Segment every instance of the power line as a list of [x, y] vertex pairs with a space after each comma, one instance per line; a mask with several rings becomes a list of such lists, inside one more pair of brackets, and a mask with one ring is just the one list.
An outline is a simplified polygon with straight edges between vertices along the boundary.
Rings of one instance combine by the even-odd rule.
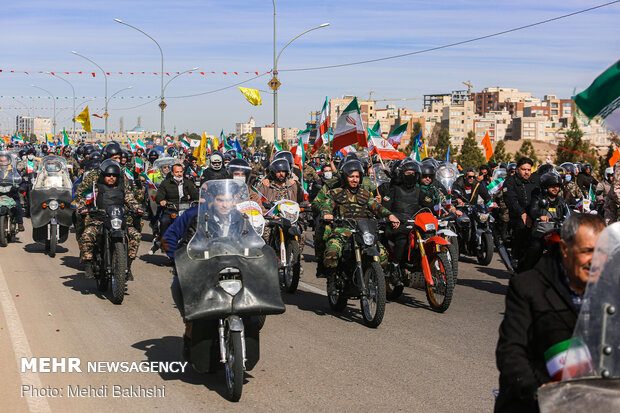
[[247, 83], [251, 81], [259, 78], [271, 73], [272, 72], [267, 72], [241, 82], [236, 83], [232, 85], [227, 86], [217, 89], [209, 91], [194, 94], [181, 96], [176, 96], [166, 97], [171, 99], [176, 98], [183, 98], [192, 97], [210, 94], [225, 90], [231, 88], [235, 87], [239, 85]]
[[319, 70], [343, 67], [383, 61], [415, 55], [457, 46], [474, 42], [510, 33], [541, 25], [598, 9], [612, 5], [620, 2], [620, 0], [613, 1], [559, 16], [522, 26], [482, 36], [448, 44], [421, 50], [386, 57], [333, 65], [321, 66], [306, 68], [280, 69], [279, 72], [309, 71], [314, 70]]

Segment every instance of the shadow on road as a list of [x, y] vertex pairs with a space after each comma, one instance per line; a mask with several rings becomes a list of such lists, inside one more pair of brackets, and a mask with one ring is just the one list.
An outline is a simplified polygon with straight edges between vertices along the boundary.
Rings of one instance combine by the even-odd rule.
[[163, 254], [159, 252], [153, 255], [145, 254], [144, 254], [138, 257], [141, 260], [149, 264], [152, 264], [158, 266], [170, 266], [170, 262], [167, 256]]
[[71, 256], [64, 256], [60, 258], [63, 265], [69, 268], [79, 270], [83, 269], [79, 261], [79, 257]]
[[320, 316], [330, 315], [343, 321], [363, 323], [360, 312], [359, 300], [349, 300], [347, 307], [343, 312], [337, 312], [330, 309], [326, 296], [300, 289], [299, 289], [293, 294], [289, 294], [283, 293], [282, 297], [285, 304], [288, 305], [294, 305], [303, 311], [308, 311]]
[[[45, 245], [40, 243], [30, 243], [32, 244], [27, 244], [24, 246], [24, 250], [29, 253], [40, 253], [45, 254]], [[60, 245], [56, 245], [56, 253], [65, 253], [69, 251], [68, 249]]]
[[507, 270], [503, 268], [496, 268], [480, 266], [477, 266], [476, 270], [483, 273], [499, 279], [510, 279], [511, 277]]
[[[388, 300], [388, 302], [392, 302], [404, 305], [405, 306], [413, 308], [420, 308], [430, 310], [430, 308], [427, 303], [419, 300], [413, 296], [405, 290], [397, 299], [393, 300]], [[420, 290], [419, 288], [415, 288], [415, 290]]]
[[63, 285], [71, 288], [75, 291], [79, 292], [83, 295], [93, 295], [102, 300], [106, 300], [105, 293], [98, 291], [95, 280], [85, 278], [84, 274], [85, 273], [81, 272], [73, 275], [62, 276], [58, 278], [64, 279]]
[[[131, 346], [144, 352], [146, 357], [149, 362], [178, 362], [183, 360], [182, 353], [183, 340], [181, 336], [164, 336], [166, 337], [150, 339], [135, 343]], [[206, 373], [202, 374], [197, 372], [188, 364], [183, 373], [161, 372], [158, 373], [164, 381], [179, 380], [186, 383], [196, 385], [203, 385], [212, 391], [218, 393], [221, 397], [226, 398], [227, 391], [225, 381], [225, 373], [223, 368], [219, 368], [215, 373]], [[247, 383], [247, 379], [254, 377], [246, 372], [244, 382]]]
[[497, 281], [484, 280], [470, 279], [458, 279], [456, 284], [474, 288], [480, 290], [489, 292], [495, 294], [501, 295], [505, 295], [507, 288], [507, 286]]

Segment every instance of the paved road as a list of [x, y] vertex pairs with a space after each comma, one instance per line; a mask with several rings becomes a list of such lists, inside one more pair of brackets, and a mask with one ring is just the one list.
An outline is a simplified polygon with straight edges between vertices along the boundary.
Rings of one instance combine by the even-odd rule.
[[[20, 241], [0, 250], [0, 364], [0, 398], [4, 411], [143, 411], [147, 409], [230, 411], [401, 411], [470, 412], [491, 411], [493, 404], [492, 389], [497, 386], [494, 352], [508, 277], [496, 259], [489, 267], [481, 267], [472, 262], [461, 262], [459, 279], [452, 305], [444, 315], [429, 311], [423, 291], [408, 288], [398, 301], [388, 303], [384, 321], [377, 330], [366, 328], [361, 322], [358, 302], [351, 303], [343, 314], [331, 314], [324, 294], [325, 282], [314, 277], [315, 266], [308, 246], [301, 288], [296, 294], [285, 296], [286, 314], [269, 317], [261, 334], [261, 361], [247, 376], [241, 401], [234, 405], [225, 399], [224, 373], [200, 375], [188, 369], [186, 373], [19, 373], [18, 360], [22, 357], [78, 357], [84, 365], [89, 361], [181, 361], [182, 324], [169, 293], [170, 275], [163, 256], [141, 255], [134, 265], [135, 281], [131, 283], [122, 306], [116, 306], [97, 292], [93, 281], [85, 279], [78, 263], [77, 245], [73, 234], [54, 259], [43, 254], [43, 246], [33, 243], [28, 222]], [[165, 397], [143, 398], [112, 397], [112, 385], [165, 389]], [[108, 386], [108, 397], [75, 398], [67, 396], [69, 386]], [[23, 385], [58, 388], [62, 397], [50, 398], [21, 397]], [[149, 237], [145, 235], [140, 252], [147, 251]]]

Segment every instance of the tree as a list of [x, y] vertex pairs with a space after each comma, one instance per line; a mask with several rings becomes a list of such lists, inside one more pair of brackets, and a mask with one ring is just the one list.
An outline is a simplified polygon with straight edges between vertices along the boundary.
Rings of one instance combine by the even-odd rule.
[[528, 157], [533, 161], [535, 165], [538, 165], [539, 160], [536, 154], [534, 146], [530, 140], [524, 140], [519, 150], [515, 153], [514, 158], [516, 162], [523, 157]]
[[458, 162], [463, 168], [470, 167], [478, 167], [486, 163], [486, 159], [483, 154], [475, 138], [475, 134], [473, 131], [469, 131], [467, 136], [464, 140], [462, 145], [461, 150], [458, 156]]
[[[415, 137], [420, 133], [421, 129], [421, 125], [419, 122], [415, 122], [412, 127], [412, 131], [408, 145], [404, 148], [404, 152], [405, 154], [410, 153], [408, 154], [412, 153], [413, 149], [413, 145], [415, 141]], [[428, 146], [428, 141], [427, 144]]]
[[498, 163], [502, 162], [506, 162], [507, 163], [511, 161], [511, 155], [508, 153], [506, 153], [506, 148], [504, 140], [499, 140], [496, 145], [494, 149], [493, 159]]
[[438, 160], [445, 160], [447, 155], [448, 148], [450, 148], [450, 160], [452, 160], [456, 157], [457, 153], [454, 147], [451, 145], [449, 132], [447, 129], [443, 129], [438, 132], [438, 138], [437, 143], [431, 152], [432, 157]]
[[583, 140], [583, 132], [580, 128], [576, 117], [574, 117], [571, 123], [570, 129], [566, 132], [565, 137], [559, 144], [556, 153], [556, 164], [560, 164], [566, 162], [570, 162], [574, 163], [580, 161], [587, 163], [591, 163], [595, 172], [599, 166], [599, 160], [596, 151], [591, 147], [589, 143]]

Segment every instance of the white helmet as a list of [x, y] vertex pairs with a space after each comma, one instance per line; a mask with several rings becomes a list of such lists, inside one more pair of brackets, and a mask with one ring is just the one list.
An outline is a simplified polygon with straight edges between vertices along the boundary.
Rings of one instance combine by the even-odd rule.
[[605, 169], [604, 174], [605, 179], [609, 181], [610, 177], [613, 176], [614, 171], [613, 167], [609, 167]]
[[210, 160], [210, 165], [212, 169], [217, 171], [221, 169], [223, 165], [223, 160], [222, 156], [218, 153], [215, 153], [211, 155]]

